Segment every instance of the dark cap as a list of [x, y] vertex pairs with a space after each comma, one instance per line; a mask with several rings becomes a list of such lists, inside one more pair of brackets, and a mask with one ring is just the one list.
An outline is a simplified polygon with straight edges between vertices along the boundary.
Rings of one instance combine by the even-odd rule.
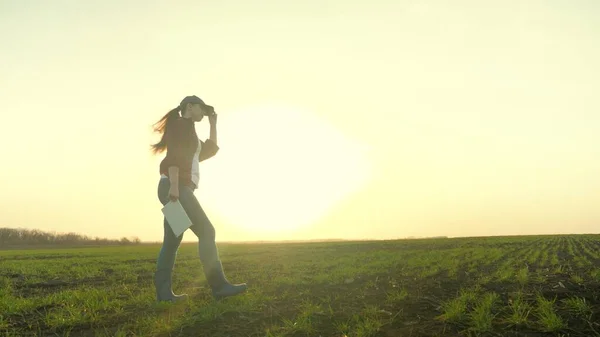
[[180, 107], [183, 108], [189, 103], [192, 104], [197, 104], [206, 105], [203, 100], [198, 97], [194, 95], [192, 96], [188, 96], [183, 99], [180, 104]]

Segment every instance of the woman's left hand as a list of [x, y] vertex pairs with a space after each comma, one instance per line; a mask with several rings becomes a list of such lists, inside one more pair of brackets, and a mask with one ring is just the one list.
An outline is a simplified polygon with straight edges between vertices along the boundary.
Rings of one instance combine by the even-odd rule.
[[209, 121], [210, 125], [216, 125], [217, 119], [217, 114], [215, 113], [213, 114], [208, 116]]

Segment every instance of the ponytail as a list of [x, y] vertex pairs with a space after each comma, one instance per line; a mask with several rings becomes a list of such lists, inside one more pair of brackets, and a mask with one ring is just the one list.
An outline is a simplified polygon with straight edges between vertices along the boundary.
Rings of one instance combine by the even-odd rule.
[[156, 154], [163, 152], [166, 148], [166, 132], [169, 124], [173, 120], [179, 117], [179, 112], [181, 111], [181, 107], [179, 106], [170, 111], [162, 117], [159, 121], [154, 124], [153, 130], [158, 133], [162, 135], [159, 142], [151, 146], [151, 151]]

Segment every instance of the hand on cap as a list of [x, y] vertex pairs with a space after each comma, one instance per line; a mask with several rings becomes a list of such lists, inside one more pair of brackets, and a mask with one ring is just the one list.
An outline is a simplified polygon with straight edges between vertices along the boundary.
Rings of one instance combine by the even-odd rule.
[[210, 125], [216, 125], [217, 119], [217, 115], [218, 114], [214, 113], [208, 116], [208, 117]]

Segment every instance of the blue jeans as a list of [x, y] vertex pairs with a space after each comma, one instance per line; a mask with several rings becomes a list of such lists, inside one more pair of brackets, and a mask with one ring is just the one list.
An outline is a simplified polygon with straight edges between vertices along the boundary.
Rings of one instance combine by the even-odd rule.
[[[192, 223], [191, 229], [198, 239], [198, 252], [205, 274], [209, 273], [214, 269], [220, 267], [220, 262], [217, 248], [215, 240], [215, 229], [202, 208], [194, 194], [195, 187], [183, 185], [179, 185], [179, 200], [190, 219]], [[183, 237], [183, 233], [178, 237], [176, 237], [166, 219], [163, 220], [164, 234], [163, 244], [158, 256], [157, 265], [157, 270], [171, 270], [173, 269], [178, 249]], [[169, 202], [169, 196], [170, 182], [169, 178], [162, 176], [158, 185], [158, 198], [163, 205]]]

